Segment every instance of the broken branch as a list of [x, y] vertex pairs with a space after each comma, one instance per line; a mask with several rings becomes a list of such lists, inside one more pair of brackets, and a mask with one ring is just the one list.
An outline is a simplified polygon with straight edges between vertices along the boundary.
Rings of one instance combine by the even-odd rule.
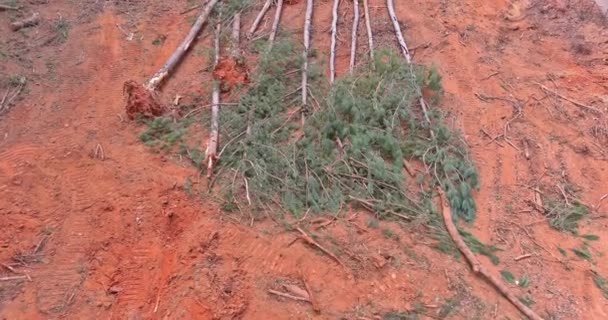
[[329, 256], [346, 269], [347, 269], [346, 265], [336, 256], [330, 251], [326, 249], [317, 242], [315, 240], [299, 227], [297, 229], [301, 234], [301, 238], [310, 245], [314, 246], [316, 247]]
[[590, 106], [584, 104], [570, 98], [562, 95], [554, 91], [539, 83], [536, 83], [542, 90], [548, 93], [550, 93], [557, 97], [569, 102], [581, 108], [596, 112], [602, 114], [603, 114], [603, 111], [597, 108]]
[[530, 319], [535, 320], [544, 320], [532, 310], [524, 304], [498, 279], [484, 268], [477, 259], [473, 252], [468, 247], [460, 235], [453, 221], [451, 210], [446, 198], [444, 191], [440, 188], [437, 188], [441, 202], [443, 219], [447, 230], [450, 236], [459, 250], [464, 256], [471, 266], [474, 273], [483, 277], [489, 282], [506, 298], [520, 311]]
[[40, 20], [40, 16], [39, 13], [33, 13], [31, 16], [22, 20], [11, 23], [10, 27], [12, 31], [17, 31], [23, 28], [34, 26], [38, 24]]

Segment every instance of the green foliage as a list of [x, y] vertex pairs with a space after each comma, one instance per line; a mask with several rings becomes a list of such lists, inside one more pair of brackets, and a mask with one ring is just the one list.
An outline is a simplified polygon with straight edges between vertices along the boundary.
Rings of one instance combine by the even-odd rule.
[[391, 239], [395, 239], [398, 240], [399, 238], [397, 234], [396, 234], [391, 230], [387, 228], [383, 228], [382, 230], [382, 234], [387, 238]]
[[519, 287], [526, 288], [529, 286], [529, 281], [528, 276], [524, 274], [520, 278], [516, 283]]
[[599, 240], [599, 236], [594, 234], [583, 234], [585, 235], [581, 235], [581, 237], [587, 240], [594, 241]]
[[63, 43], [68, 39], [70, 28], [71, 30], [71, 25], [68, 20], [65, 19], [61, 17], [58, 18], [52, 21], [51, 28], [52, 32], [55, 33], [54, 41], [58, 43]]
[[587, 245], [586, 244], [582, 244], [579, 248], [572, 248], [571, 250], [579, 257], [586, 260], [591, 261], [593, 257]]
[[576, 235], [579, 221], [588, 214], [588, 210], [586, 206], [577, 201], [568, 204], [562, 201], [559, 201], [553, 198], [545, 199], [547, 213], [546, 211], [546, 216], [549, 220], [550, 225], [554, 228], [560, 231], [566, 231]]
[[174, 122], [172, 118], [160, 116], [162, 117], [157, 117], [151, 120], [146, 120], [145, 123], [147, 127], [145, 131], [141, 133], [139, 137], [142, 142], [148, 146], [153, 147], [158, 147], [162, 150], [168, 151], [178, 142], [182, 141], [183, 137], [186, 133], [189, 122]]
[[558, 247], [558, 251], [564, 256], [567, 256], [567, 251], [560, 247]]
[[498, 257], [494, 253], [500, 250], [496, 246], [492, 245], [489, 246], [484, 244], [478, 239], [468, 231], [459, 228], [458, 230], [464, 241], [471, 250], [472, 252], [487, 256], [493, 264], [497, 265], [500, 261]]
[[594, 271], [590, 271], [592, 272], [592, 276], [595, 284], [601, 291], [603, 295], [607, 300], [608, 298], [608, 283], [605, 277], [602, 276], [598, 273]]
[[510, 283], [514, 283], [515, 281], [515, 277], [510, 271], [506, 270], [501, 270], [500, 273], [502, 277], [506, 282]]
[[534, 304], [535, 304], [535, 301], [528, 295], [519, 295], [521, 296], [517, 296], [518, 300], [524, 304], [525, 305], [529, 307]]
[[419, 315], [418, 314], [414, 312], [402, 311], [392, 311], [388, 312], [382, 316], [382, 320], [416, 320], [420, 319]]

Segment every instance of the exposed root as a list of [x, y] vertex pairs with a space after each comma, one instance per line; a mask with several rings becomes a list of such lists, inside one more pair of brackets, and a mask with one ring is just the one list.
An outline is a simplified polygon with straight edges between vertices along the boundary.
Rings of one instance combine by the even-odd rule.
[[127, 101], [125, 106], [127, 115], [130, 120], [134, 120], [139, 115], [145, 118], [150, 118], [162, 115], [165, 109], [158, 101], [156, 93], [148, 90], [133, 80], [129, 80], [124, 83], [123, 92], [126, 96]]

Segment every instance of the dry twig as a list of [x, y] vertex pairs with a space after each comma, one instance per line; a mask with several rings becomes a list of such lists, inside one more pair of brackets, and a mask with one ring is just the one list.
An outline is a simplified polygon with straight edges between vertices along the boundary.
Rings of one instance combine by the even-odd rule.
[[329, 256], [337, 262], [343, 267], [347, 269], [346, 265], [335, 255], [330, 251], [326, 249], [317, 242], [315, 240], [299, 227], [295, 230], [297, 230], [301, 233], [301, 237], [300, 238], [302, 239], [310, 245], [314, 246], [316, 247]]

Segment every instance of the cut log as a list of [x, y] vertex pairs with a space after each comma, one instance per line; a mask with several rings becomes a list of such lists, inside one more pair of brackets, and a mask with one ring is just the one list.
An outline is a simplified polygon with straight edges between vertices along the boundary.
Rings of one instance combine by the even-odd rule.
[[129, 118], [134, 119], [138, 113], [147, 116], [156, 116], [161, 115], [164, 109], [157, 100], [157, 89], [176, 67], [185, 55], [194, 40], [206, 22], [213, 8], [219, 0], [209, 0], [198, 17], [188, 34], [182, 42], [165, 63], [144, 85], [139, 85], [134, 81], [130, 80], [126, 82], [123, 89], [127, 96], [126, 111]]
[[484, 268], [473, 253], [466, 244], [460, 235], [453, 221], [450, 206], [443, 190], [439, 188], [437, 188], [441, 200], [443, 221], [450, 236], [459, 250], [464, 256], [471, 266], [474, 273], [483, 277], [489, 282], [522, 313], [532, 320], [544, 320], [532, 310], [520, 301], [503, 282]]
[[304, 59], [302, 71], [302, 86], [301, 90], [302, 94], [302, 126], [305, 122], [305, 113], [307, 108], [308, 86], [308, 74], [309, 60], [308, 62], [310, 47], [310, 30], [312, 21], [312, 17], [314, 4], [313, 0], [307, 0], [306, 12], [305, 16], [304, 29], [304, 46], [303, 59]]
[[251, 39], [253, 36], [263, 18], [271, 6], [272, 0], [266, 0], [262, 8], [256, 17], [250, 29], [248, 34], [248, 38]]
[[337, 34], [338, 12], [339, 4], [340, 0], [334, 0], [332, 14], [331, 38], [330, 59], [330, 83], [333, 83], [335, 79], [335, 64], [336, 54]]
[[373, 35], [371, 25], [371, 20], [368, 2], [368, 0], [363, 0], [366, 26], [368, 38], [368, 42], [370, 58], [373, 64], [374, 56], [374, 52]]
[[31, 27], [37, 25], [40, 21], [40, 17], [39, 13], [33, 13], [31, 16], [22, 20], [14, 22], [10, 24], [10, 27], [12, 31], [17, 31], [23, 28]]
[[283, 0], [277, 0], [277, 3], [275, 15], [268, 42], [268, 52], [270, 52], [274, 43], [277, 33], [280, 22], [281, 14], [282, 14]]
[[[207, 179], [212, 177], [214, 165], [218, 158], [219, 130], [220, 95], [220, 84], [218, 79], [214, 79], [212, 95], [212, 103], [211, 128], [205, 156], [207, 163]], [[215, 56], [214, 61], [214, 67], [218, 66], [221, 52], [220, 48], [221, 26], [221, 20], [216, 24], [216, 29], [214, 45], [214, 52]]]
[[356, 60], [357, 41], [359, 21], [360, 17], [359, 16], [359, 0], [353, 0], [353, 15], [354, 13], [353, 21], [351, 39], [351, 44], [350, 69], [349, 68], [351, 74], [354, 71]]
[[[387, 0], [387, 6], [390, 18], [392, 22], [397, 39], [401, 50], [408, 64], [412, 64], [412, 59], [409, 50], [402, 33], [400, 25], [395, 12], [393, 0]], [[428, 114], [428, 110], [426, 102], [423, 97], [421, 91], [418, 95], [420, 96], [419, 101], [426, 121], [430, 126], [431, 122]], [[432, 129], [431, 134], [434, 138], [434, 132]]]

